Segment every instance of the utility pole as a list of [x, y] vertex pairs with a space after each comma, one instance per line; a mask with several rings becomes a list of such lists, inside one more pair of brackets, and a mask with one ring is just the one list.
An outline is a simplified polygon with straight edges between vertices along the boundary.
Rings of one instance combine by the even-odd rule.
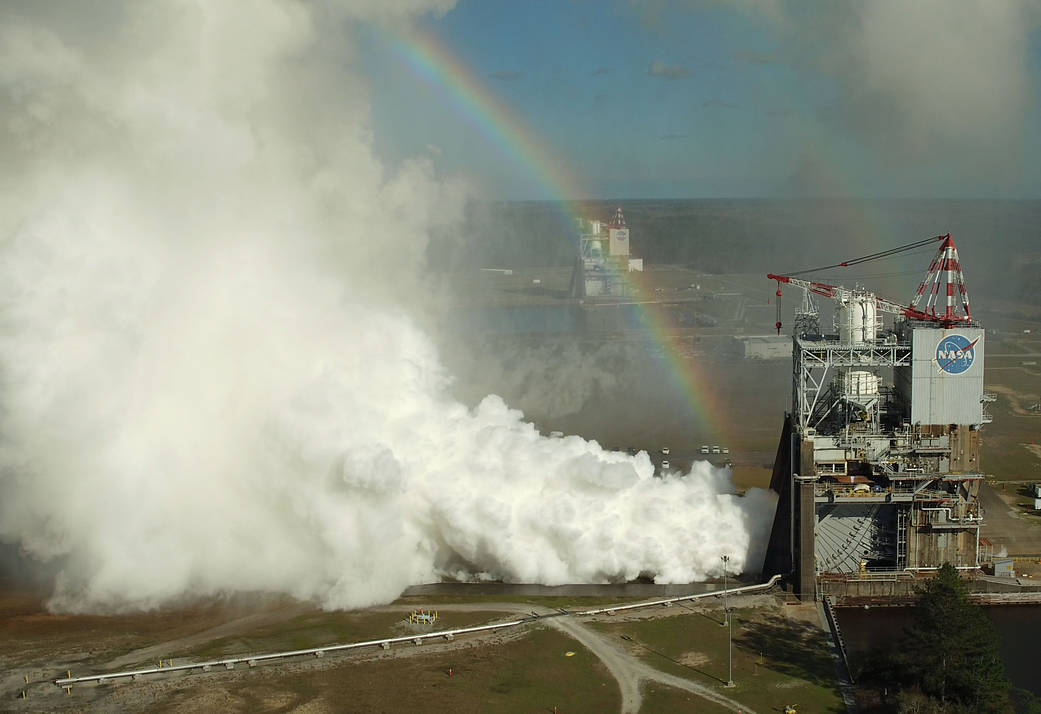
[[733, 628], [732, 618], [728, 618], [729, 633], [728, 650], [728, 657], [729, 663], [727, 687], [734, 687], [733, 674], [732, 642]]
[[723, 595], [724, 601], [724, 619], [721, 626], [727, 626], [728, 622], [727, 591], [727, 567], [729, 560], [729, 555], [722, 555], [721, 559], [723, 563], [724, 587]]
[[732, 619], [729, 612], [727, 596], [728, 589], [727, 580], [727, 574], [729, 559], [729, 555], [722, 555], [721, 559], [723, 563], [724, 585], [724, 620], [722, 624], [728, 627], [728, 661], [729, 665], [728, 674], [728, 680], [725, 687], [734, 687], [733, 676], [733, 667], [732, 648], [733, 628]]

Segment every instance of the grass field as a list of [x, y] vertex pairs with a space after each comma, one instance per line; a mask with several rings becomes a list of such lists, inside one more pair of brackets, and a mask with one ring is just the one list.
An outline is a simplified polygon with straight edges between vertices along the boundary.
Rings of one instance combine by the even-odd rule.
[[[778, 711], [786, 704], [797, 703], [802, 711], [825, 712], [845, 712], [835, 686], [835, 673], [825, 634], [813, 623], [785, 617], [774, 610], [739, 609], [734, 611], [733, 677], [736, 687], [726, 690], [727, 695], [759, 711]], [[728, 679], [728, 628], [722, 626], [722, 611], [696, 612], [666, 618], [618, 623], [597, 623], [596, 628], [626, 642], [631, 651], [656, 668], [713, 687], [722, 687]], [[662, 696], [680, 696], [663, 692]]]
[[246, 635], [216, 639], [201, 647], [190, 648], [170, 654], [197, 660], [236, 655], [302, 649], [319, 646], [368, 640], [479, 625], [514, 618], [501, 612], [479, 611], [475, 612], [442, 612], [434, 625], [408, 625], [403, 613], [378, 612], [368, 613], [346, 612], [322, 612], [304, 615], [283, 623], [252, 630]]
[[643, 702], [640, 710], [641, 714], [661, 714], [665, 712], [688, 712], [702, 714], [730, 714], [730, 710], [722, 706], [709, 701], [692, 693], [655, 683], [645, 685], [642, 690]]
[[[546, 712], [617, 712], [621, 699], [617, 683], [594, 655], [562, 632], [536, 624], [501, 633], [484, 642], [459, 640], [450, 651], [447, 643], [395, 646], [391, 653], [377, 650], [328, 657], [319, 663], [308, 659], [227, 672], [175, 674], [139, 682], [76, 687], [69, 698], [42, 683], [31, 692], [35, 705], [50, 710], [76, 711], [86, 709], [170, 711], [303, 711]], [[721, 611], [679, 606], [658, 619], [602, 620], [590, 624], [651, 667], [716, 689], [758, 711], [770, 711], [789, 703], [799, 703], [805, 711], [838, 711], [832, 679], [834, 673], [823, 634], [815, 624], [788, 614], [795, 606], [762, 603], [734, 611], [734, 689], [722, 690], [727, 677], [727, 629], [720, 626]], [[145, 644], [163, 648], [162, 657], [195, 661], [227, 655], [291, 649], [409, 633], [401, 611], [321, 612], [295, 603], [296, 613], [272, 620], [264, 619], [285, 611], [286, 603], [263, 601], [259, 620], [244, 622], [240, 608], [206, 607], [150, 618], [146, 615], [103, 618], [30, 614], [11, 618], [9, 633], [23, 635], [64, 631], [61, 650], [86, 654], [78, 675], [94, 669], [108, 658]], [[725, 710], [692, 694], [647, 681], [641, 712], [713, 712]], [[496, 610], [490, 601], [518, 600], [490, 594], [461, 599], [488, 602], [489, 608], [463, 612], [439, 610], [438, 629], [515, 617]], [[534, 605], [584, 609], [606, 602], [607, 598], [519, 598]], [[430, 598], [410, 598], [395, 605], [438, 608]], [[17, 669], [23, 655], [7, 649], [2, 660]], [[144, 631], [131, 637], [129, 630], [144, 624]], [[224, 635], [222, 627], [233, 627], [233, 634]], [[46, 672], [43, 681], [58, 673]]]
[[457, 712], [552, 712], [555, 705], [559, 712], [618, 712], [621, 696], [616, 683], [596, 658], [576, 642], [555, 630], [534, 627], [521, 637], [495, 646], [474, 647], [448, 652], [417, 649], [417, 656], [363, 660], [351, 657], [340, 658], [323, 667], [263, 667], [213, 675], [190, 675], [159, 682], [147, 688], [132, 685], [79, 689], [70, 697], [57, 696], [36, 700], [50, 710], [76, 711], [85, 709], [169, 712], [219, 711], [255, 712], [266, 711], [293, 711], [316, 712], [353, 711], [379, 713], [420, 712], [440, 713]]
[[[995, 417], [993, 422], [982, 429], [982, 441], [981, 466], [986, 473], [1001, 481], [1026, 481], [1041, 480], [1041, 425], [1041, 414], [1032, 413], [1029, 407], [1041, 400], [1041, 373], [1036, 366], [1023, 366], [1022, 361], [1041, 361], [1035, 358], [1029, 359], [1014, 357], [988, 357], [985, 378], [985, 390], [996, 394], [998, 398], [987, 410]], [[1017, 338], [992, 338], [987, 349], [995, 354], [1014, 354], [1018, 351], [1029, 350], [1041, 351], [1041, 343], [1024, 341]]]

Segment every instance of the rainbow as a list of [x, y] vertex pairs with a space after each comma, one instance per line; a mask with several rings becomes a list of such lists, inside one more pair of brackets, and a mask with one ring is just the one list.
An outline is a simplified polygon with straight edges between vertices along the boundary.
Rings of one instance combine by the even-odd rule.
[[388, 45], [415, 75], [451, 100], [456, 110], [513, 164], [523, 167], [540, 186], [545, 194], [562, 203], [568, 217], [573, 218], [571, 203], [584, 195], [583, 188], [578, 177], [562, 159], [523, 121], [512, 108], [498, 99], [487, 86], [456, 54], [431, 32], [415, 27], [407, 29], [382, 29], [382, 34], [389, 40]]
[[[388, 46], [413, 74], [451, 101], [456, 111], [511, 163], [522, 168], [559, 207], [569, 233], [576, 232], [578, 202], [589, 195], [580, 179], [565, 161], [522, 120], [513, 109], [495, 96], [484, 81], [432, 32], [414, 26], [406, 30], [383, 27], [378, 30]], [[728, 439], [737, 433], [728, 422], [724, 402], [697, 360], [685, 355], [658, 311], [650, 308], [651, 302], [632, 301], [639, 319], [662, 349], [676, 387], [682, 391], [691, 414], [707, 433]], [[641, 296], [650, 292], [645, 276], [638, 272], [619, 274], [621, 281]]]
[[[675, 385], [684, 395], [686, 404], [691, 414], [702, 427], [705, 433], [731, 443], [737, 433], [727, 418], [729, 411], [725, 402], [700, 360], [692, 357], [680, 349], [681, 337], [673, 333], [663, 318], [663, 311], [653, 308], [660, 303], [656, 299], [645, 302], [637, 301], [632, 303], [638, 312], [642, 323], [657, 344], [661, 346]], [[653, 295], [653, 290], [649, 278], [641, 271], [622, 273], [618, 276], [626, 286], [630, 294], [643, 295]]]

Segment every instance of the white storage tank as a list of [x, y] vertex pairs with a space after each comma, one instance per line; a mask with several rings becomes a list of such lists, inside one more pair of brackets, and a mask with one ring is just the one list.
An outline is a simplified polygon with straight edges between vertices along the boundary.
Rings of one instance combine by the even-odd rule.
[[874, 296], [870, 294], [853, 296], [850, 300], [841, 303], [838, 312], [838, 324], [840, 339], [843, 343], [852, 344], [859, 344], [876, 339], [878, 331], [878, 316]]
[[863, 315], [855, 301], [841, 302], [838, 313], [840, 341], [845, 344], [858, 344], [862, 342], [863, 322]]
[[876, 339], [878, 328], [878, 316], [874, 296], [866, 296], [859, 301], [860, 308], [862, 312], [862, 341], [867, 342]]

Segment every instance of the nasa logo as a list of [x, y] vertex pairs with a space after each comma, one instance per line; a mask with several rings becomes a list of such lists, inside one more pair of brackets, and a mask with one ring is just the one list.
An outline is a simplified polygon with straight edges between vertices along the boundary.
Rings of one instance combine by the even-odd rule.
[[979, 338], [970, 342], [965, 336], [958, 334], [952, 334], [944, 337], [937, 345], [935, 360], [941, 371], [951, 374], [960, 374], [965, 372], [972, 366], [975, 356], [974, 348]]

